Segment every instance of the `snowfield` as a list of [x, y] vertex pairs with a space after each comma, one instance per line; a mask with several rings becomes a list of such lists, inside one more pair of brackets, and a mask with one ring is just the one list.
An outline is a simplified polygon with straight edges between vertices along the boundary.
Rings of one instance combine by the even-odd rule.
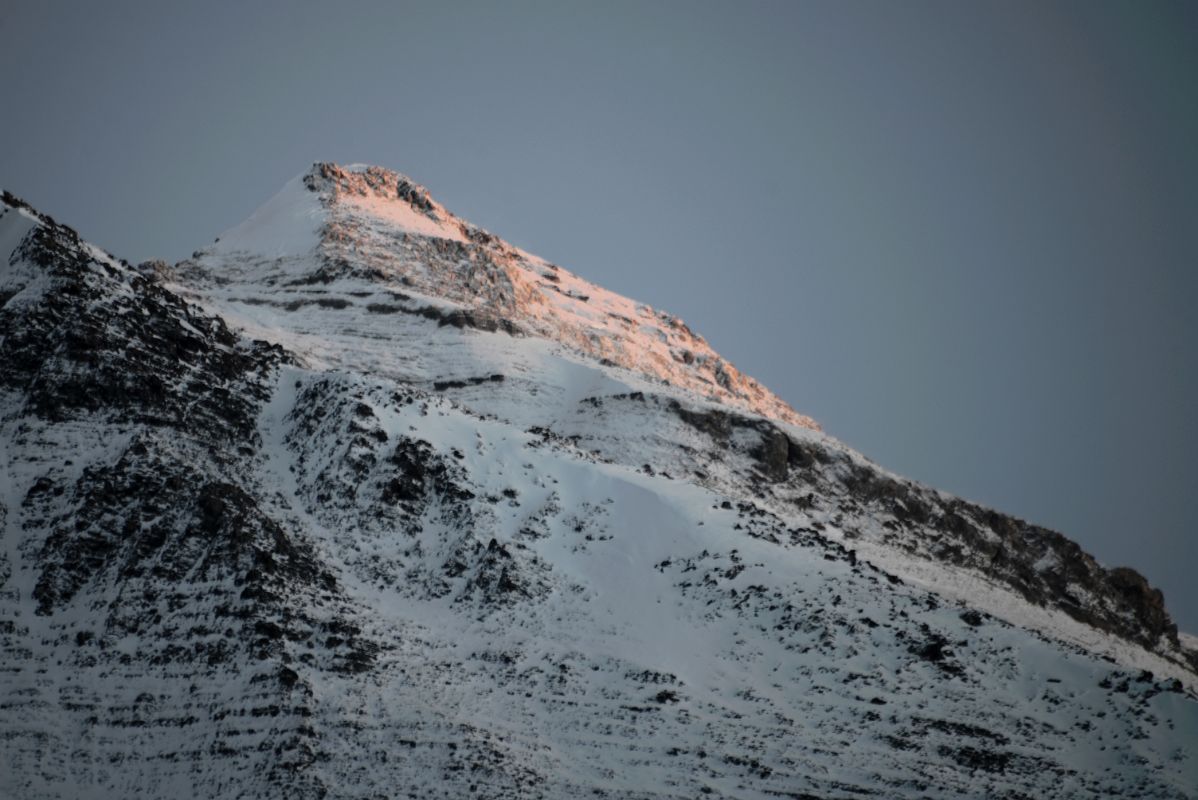
[[0, 797], [730, 797], [735, 798], [1198, 797], [1198, 661], [1193, 638], [1175, 631], [1158, 593], [1133, 571], [1104, 568], [1061, 535], [895, 477], [838, 442], [716, 354], [679, 319], [602, 290], [455, 217], [406, 177], [376, 167], [317, 164], [211, 247], [178, 264], [125, 265], [5, 194], [0, 240]]

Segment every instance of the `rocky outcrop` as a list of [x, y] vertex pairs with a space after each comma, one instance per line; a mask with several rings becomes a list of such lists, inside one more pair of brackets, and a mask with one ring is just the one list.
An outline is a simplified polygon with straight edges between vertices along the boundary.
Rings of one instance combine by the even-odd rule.
[[783, 482], [789, 477], [792, 468], [801, 469], [809, 467], [817, 460], [827, 464], [832, 458], [823, 448], [803, 444], [793, 440], [778, 425], [759, 417], [751, 417], [717, 408], [695, 409], [685, 407], [675, 399], [667, 403], [669, 409], [690, 426], [708, 435], [718, 447], [728, 447], [736, 429], [754, 431], [758, 437], [757, 441], [748, 451], [760, 476], [771, 483]]
[[[708, 436], [717, 449], [739, 449], [757, 477], [772, 487], [773, 492], [806, 512], [819, 502], [836, 511], [836, 526], [853, 532], [853, 536], [872, 538], [934, 561], [970, 569], [1007, 586], [1035, 605], [1061, 610], [1078, 621], [1154, 651], [1168, 652], [1175, 659], [1180, 651], [1177, 627], [1165, 610], [1163, 595], [1136, 571], [1126, 567], [1106, 568], [1062, 534], [893, 476], [858, 457], [815, 440], [797, 441], [768, 420], [745, 416], [724, 409], [688, 407], [672, 399], [665, 406], [689, 426]], [[1182, 657], [1192, 669], [1192, 658]], [[746, 439], [737, 432], [752, 432]]]
[[886, 475], [882, 471], [841, 454], [829, 455], [829, 468], [800, 472], [797, 489], [841, 497], [837, 507], [847, 516], [872, 520], [860, 528], [882, 530], [881, 539], [938, 561], [972, 569], [992, 580], [1003, 583], [1035, 605], [1061, 610], [1078, 621], [1153, 650], [1178, 647], [1177, 628], [1165, 612], [1161, 593], [1130, 567], [1105, 568], [1072, 541], [1058, 533], [1017, 518]]
[[[281, 348], [237, 338], [220, 319], [206, 315], [135, 270], [86, 246], [72, 229], [44, 218], [27, 233], [10, 258], [36, 269], [36, 302], [7, 304], [0, 313], [0, 385], [24, 394], [30, 411], [48, 420], [63, 421], [97, 413], [108, 419], [184, 428], [217, 439], [247, 443], [253, 439], [255, 407], [266, 395], [266, 381], [272, 366], [286, 359]], [[10, 291], [24, 290], [9, 274]]]

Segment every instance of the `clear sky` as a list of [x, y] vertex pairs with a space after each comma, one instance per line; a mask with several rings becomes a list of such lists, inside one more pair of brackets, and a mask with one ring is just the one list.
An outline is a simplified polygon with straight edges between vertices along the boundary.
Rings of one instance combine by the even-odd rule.
[[128, 260], [183, 257], [238, 221], [315, 160], [376, 163], [408, 173], [465, 218], [607, 287], [681, 315], [724, 355], [845, 441], [894, 471], [1062, 531], [1110, 565], [1134, 565], [1160, 587], [1181, 627], [1198, 631], [1198, 546], [1193, 509], [1198, 484], [1198, 94], [1198, 2], [1101, 2], [571, 3], [209, 3], [8, 3], [0, 18], [0, 184]]

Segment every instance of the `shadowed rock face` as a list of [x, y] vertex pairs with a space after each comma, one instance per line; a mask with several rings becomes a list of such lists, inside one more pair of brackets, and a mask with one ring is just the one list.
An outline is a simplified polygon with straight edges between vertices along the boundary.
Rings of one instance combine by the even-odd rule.
[[[0, 318], [0, 385], [25, 394], [29, 410], [46, 419], [64, 421], [102, 411], [109, 419], [188, 428], [225, 441], [252, 439], [256, 404], [265, 397], [265, 381], [270, 367], [284, 358], [281, 348], [236, 338], [222, 320], [206, 315], [126, 266], [91, 252], [71, 229], [44, 219], [24, 239], [11, 258], [28, 262], [42, 270], [45, 281], [37, 304], [8, 304]], [[19, 282], [4, 289], [13, 296], [25, 289]]]
[[[1056, 532], [885, 474], [871, 465], [816, 442], [798, 442], [769, 421], [719, 409], [693, 409], [671, 400], [667, 407], [690, 426], [707, 435], [718, 448], [730, 447], [737, 429], [754, 431], [758, 438], [744, 451], [760, 478], [793, 497], [805, 508], [816, 498], [833, 501], [846, 520], [861, 519], [860, 529], [882, 528], [881, 540], [938, 561], [972, 569], [1003, 583], [1034, 604], [1062, 610], [1076, 620], [1154, 651], [1164, 643], [1179, 648], [1177, 627], [1165, 610], [1163, 595], [1134, 570], [1126, 567], [1104, 568], [1074, 542]], [[1198, 667], [1198, 653], [1187, 656], [1192, 667]]]

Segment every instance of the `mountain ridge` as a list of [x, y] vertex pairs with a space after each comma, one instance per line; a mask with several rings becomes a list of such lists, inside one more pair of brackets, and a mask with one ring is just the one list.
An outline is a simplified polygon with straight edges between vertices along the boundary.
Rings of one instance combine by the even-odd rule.
[[[498, 237], [453, 215], [431, 197], [427, 190], [401, 174], [381, 168], [358, 165], [352, 170], [322, 161], [292, 181], [245, 223], [221, 235], [214, 247], [198, 252], [200, 269], [213, 269], [221, 257], [241, 249], [263, 256], [278, 255], [275, 279], [297, 286], [329, 284], [343, 277], [369, 278], [402, 294], [419, 294], [500, 319], [594, 357], [671, 382], [708, 398], [798, 425], [819, 428], [813, 420], [798, 413], [750, 377], [741, 374], [678, 318], [616, 295], [503, 241]], [[288, 273], [286, 263], [312, 254], [318, 252], [318, 262], [297, 275]], [[282, 253], [276, 243], [286, 241], [294, 252]], [[312, 196], [297, 193], [302, 185]]]

